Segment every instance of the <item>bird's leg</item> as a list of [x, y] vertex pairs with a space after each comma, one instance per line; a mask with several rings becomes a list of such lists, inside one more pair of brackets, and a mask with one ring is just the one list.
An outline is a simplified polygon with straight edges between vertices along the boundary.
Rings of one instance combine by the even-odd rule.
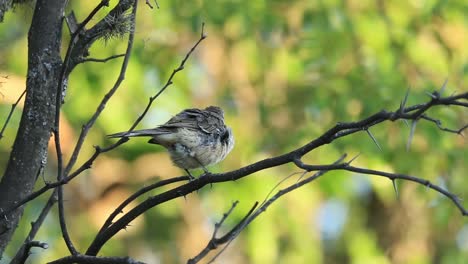
[[206, 167], [202, 165], [202, 169], [204, 170], [205, 174], [209, 174], [210, 173]]
[[[206, 167], [196, 158], [194, 157], [195, 159], [201, 166], [204, 171], [204, 175], [203, 173], [200, 177], [202, 177], [206, 175], [210, 174], [210, 173]], [[211, 182], [210, 184], [210, 188], [214, 187], [213, 186]]]
[[199, 164], [204, 171], [204, 174], [210, 174], [210, 173], [206, 167], [195, 157], [193, 157], [198, 164], [199, 162]]
[[190, 172], [188, 169], [183, 169], [188, 173], [189, 181], [191, 181], [195, 180], [195, 178]]

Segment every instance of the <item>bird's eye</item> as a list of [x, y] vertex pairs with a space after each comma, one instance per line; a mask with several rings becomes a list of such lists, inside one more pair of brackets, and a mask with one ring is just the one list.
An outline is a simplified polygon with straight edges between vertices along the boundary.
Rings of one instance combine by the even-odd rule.
[[222, 143], [223, 142], [226, 142], [228, 140], [229, 136], [229, 131], [230, 130], [226, 129], [223, 134], [222, 134], [220, 139]]

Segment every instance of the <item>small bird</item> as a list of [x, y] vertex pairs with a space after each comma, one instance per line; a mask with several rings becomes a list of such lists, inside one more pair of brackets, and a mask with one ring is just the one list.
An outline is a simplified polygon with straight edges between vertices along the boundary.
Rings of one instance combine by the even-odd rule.
[[214, 164], [223, 160], [234, 147], [234, 138], [230, 127], [226, 126], [224, 119], [224, 113], [222, 109], [216, 106], [210, 106], [204, 109], [193, 108], [184, 110], [173, 117], [164, 124], [151, 129], [146, 129], [127, 132], [121, 132], [109, 135], [107, 135], [111, 138], [142, 137], [147, 136], [152, 138], [147, 143], [160, 145], [167, 149], [174, 164], [183, 169], [188, 173], [189, 177], [193, 178], [189, 169], [203, 168], [206, 174], [210, 172], [205, 167]]

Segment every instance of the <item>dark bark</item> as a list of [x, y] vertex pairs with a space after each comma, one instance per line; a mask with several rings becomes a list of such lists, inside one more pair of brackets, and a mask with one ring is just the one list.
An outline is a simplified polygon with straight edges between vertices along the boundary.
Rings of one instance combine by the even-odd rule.
[[[31, 193], [40, 169], [47, 156], [47, 146], [54, 124], [56, 90], [62, 65], [60, 50], [63, 14], [66, 1], [60, 0], [38, 0], [36, 4], [28, 38], [29, 51], [28, 56], [28, 69], [26, 89], [27, 89], [25, 104], [20, 123], [19, 129], [12, 149], [7, 167], [0, 184], [0, 209], [4, 211], [13, 206], [15, 202], [19, 201]], [[1, 257], [13, 234], [19, 222], [23, 212], [22, 206], [0, 220], [0, 257]]]
[[10, 9], [15, 8], [16, 5], [32, 2], [32, 0], [0, 0], [0, 22], [3, 22], [4, 17], [5, 13], [9, 11]]

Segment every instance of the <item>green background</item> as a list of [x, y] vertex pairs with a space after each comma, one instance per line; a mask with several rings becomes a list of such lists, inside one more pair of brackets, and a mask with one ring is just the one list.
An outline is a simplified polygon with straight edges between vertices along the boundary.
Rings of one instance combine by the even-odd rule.
[[[184, 70], [176, 75], [174, 82], [158, 99], [138, 128], [154, 127], [185, 108], [219, 105], [225, 110], [227, 123], [232, 127], [237, 144], [226, 160], [210, 168], [214, 172], [224, 172], [293, 150], [316, 138], [339, 121], [357, 121], [383, 109], [395, 110], [409, 88], [408, 105], [430, 100], [426, 93], [440, 88], [447, 78], [448, 82], [444, 95], [465, 91], [468, 83], [468, 5], [465, 0], [443, 1], [245, 1], [199, 1], [158, 1], [161, 9], [151, 9], [140, 0], [133, 50], [125, 80], [91, 131], [78, 161], [79, 166], [93, 153], [93, 145], [107, 146], [112, 142], [104, 135], [128, 129], [147, 104], [148, 98], [157, 92], [199, 37], [203, 21], [207, 37], [189, 60]], [[335, 171], [281, 198], [242, 232], [218, 259], [218, 263], [464, 263], [468, 260], [468, 222], [448, 199], [433, 191], [413, 183], [398, 181], [399, 197], [395, 195], [391, 182], [384, 178]], [[290, 164], [259, 172], [235, 182], [219, 183], [152, 209], [113, 239], [101, 251], [102, 255], [127, 255], [149, 263], [180, 263], [197, 254], [209, 240], [215, 224], [237, 199], [241, 201], [220, 232], [226, 231], [242, 218], [256, 200], [261, 202], [278, 182], [300, 170]], [[370, 129], [382, 148], [381, 152], [365, 132], [348, 136], [305, 155], [304, 162], [315, 164], [330, 164], [345, 152], [351, 157], [360, 154], [356, 166], [417, 176], [442, 186], [462, 198], [468, 199], [467, 176], [468, 154], [465, 137], [440, 131], [434, 124], [423, 121], [418, 123], [410, 151], [405, 150], [410, 128], [401, 121], [384, 123]], [[173, 166], [163, 148], [147, 144], [145, 139], [133, 139], [117, 149], [98, 158], [94, 165], [65, 188], [67, 219], [72, 240], [80, 251], [84, 251], [111, 210], [135, 190], [158, 180], [182, 175], [183, 171]], [[118, 75], [121, 59], [104, 63], [85, 63], [78, 66], [71, 75], [62, 115], [62, 148], [68, 158], [81, 128], [95, 110], [101, 98], [113, 85]], [[15, 94], [23, 92], [27, 67], [27, 32], [33, 10], [33, 4], [26, 4], [8, 13], [0, 27], [0, 122], [6, 117]], [[28, 263], [42, 263], [67, 255], [54, 208], [36, 239], [50, 244], [47, 250], [34, 249]], [[45, 194], [26, 206], [25, 216], [4, 259], [8, 259], [24, 238], [47, 198]], [[429, 111], [430, 116], [442, 120], [444, 126], [455, 129], [465, 125], [468, 119], [466, 108], [438, 107]], [[125, 52], [127, 37], [96, 41], [89, 52], [97, 59]], [[20, 117], [20, 109], [14, 115], [0, 144], [0, 170], [5, 167]], [[94, 7], [94, 1], [71, 1], [70, 7], [81, 22]], [[55, 174], [55, 154], [50, 147], [49, 162], [43, 179], [52, 181]], [[300, 175], [293, 175], [278, 187], [283, 188], [297, 181]], [[104, 16], [108, 8], [100, 12], [91, 24]], [[64, 40], [69, 41], [68, 30], [64, 27]]]

